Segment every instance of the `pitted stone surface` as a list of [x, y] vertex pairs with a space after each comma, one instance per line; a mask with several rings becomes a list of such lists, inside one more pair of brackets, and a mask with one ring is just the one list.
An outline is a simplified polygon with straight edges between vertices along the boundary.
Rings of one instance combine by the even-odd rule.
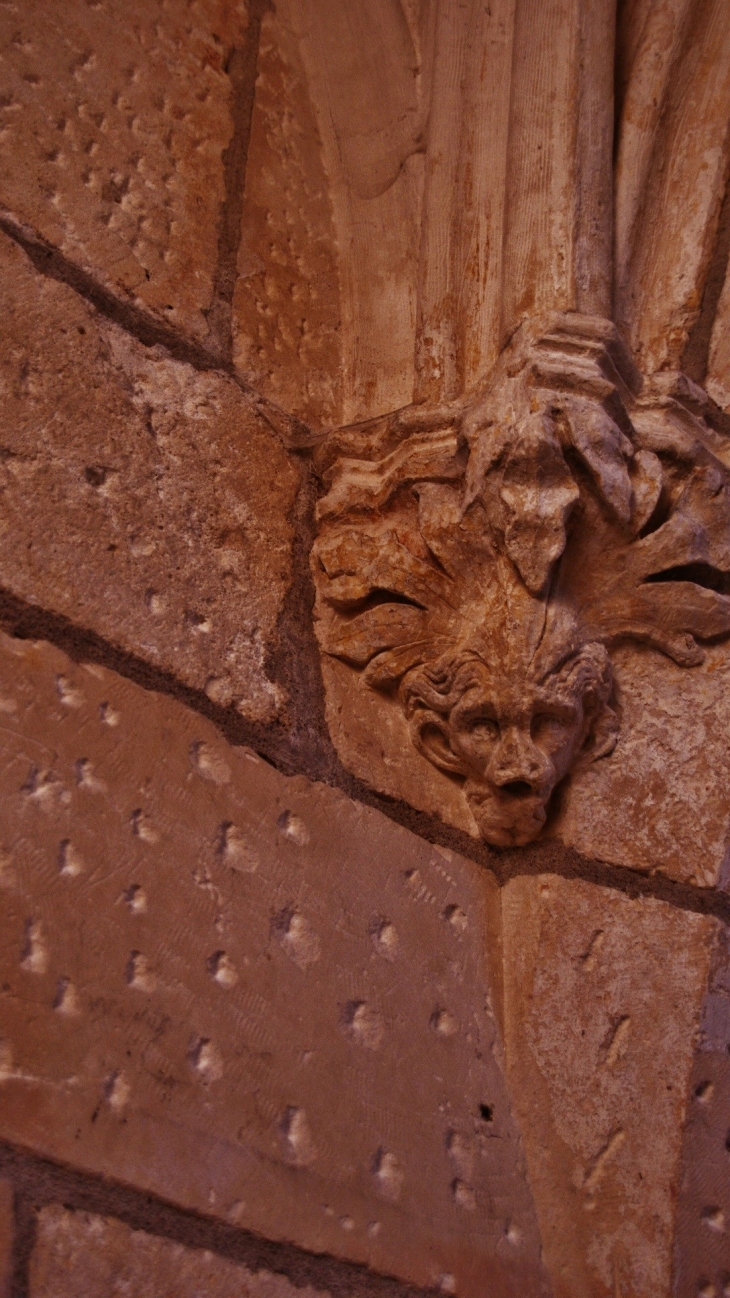
[[707, 992], [704, 1000], [698, 1045], [693, 1064], [689, 1104], [683, 1142], [675, 1246], [675, 1298], [725, 1298], [730, 1290], [730, 1105], [730, 936], [724, 928], [718, 935]]
[[649, 1298], [670, 1293], [683, 1124], [691, 1089], [692, 1059], [717, 922], [650, 899], [639, 901], [583, 881], [545, 875], [512, 880], [502, 892], [505, 971], [505, 1036], [509, 1090], [524, 1133], [529, 1170], [549, 1270], [557, 1298]]
[[0, 368], [2, 399], [0, 422], [2, 517], [0, 524], [0, 584], [25, 600], [65, 616], [226, 705], [233, 704], [250, 720], [271, 720], [282, 699], [266, 670], [266, 657], [277, 645], [276, 623], [291, 577], [291, 512], [300, 474], [267, 424], [253, 410], [234, 381], [220, 374], [198, 372], [157, 349], [147, 349], [101, 317], [70, 289], [35, 272], [22, 251], [2, 235], [2, 304], [6, 344]]
[[130, 299], [164, 321], [205, 339], [218, 257], [218, 221], [225, 194], [223, 154], [233, 132], [231, 86], [225, 70], [232, 47], [244, 41], [247, 19], [244, 0], [217, 0], [136, 0], [123, 6], [72, 0], [62, 8], [42, 0], [25, 6], [3, 6], [0, 30], [2, 85], [0, 144], [0, 204], [125, 299]]
[[237, 366], [272, 400], [319, 427], [337, 424], [342, 414], [342, 357], [339, 278], [329, 193], [321, 153], [321, 144], [298, 46], [278, 8], [269, 8], [262, 21], [257, 80], [248, 152], [236, 289], [233, 304], [234, 355]]
[[83, 1212], [72, 1212], [55, 1205], [43, 1208], [38, 1217], [37, 1238], [30, 1266], [30, 1298], [129, 1298], [158, 1298], [171, 1293], [177, 1298], [261, 1298], [327, 1298], [325, 1291], [308, 1286], [294, 1286], [283, 1276], [262, 1270], [255, 1272], [213, 1254], [132, 1229], [117, 1220]]
[[246, 750], [231, 748], [196, 714], [96, 666], [77, 666], [48, 645], [2, 639], [2, 1046], [0, 1135], [73, 1165], [106, 1174], [266, 1235], [355, 1260], [420, 1284], [440, 1284], [466, 1296], [546, 1294], [537, 1230], [517, 1130], [510, 1115], [493, 1004], [499, 969], [498, 896], [489, 875], [453, 853], [433, 848], [378, 814], [302, 777], [287, 780]]

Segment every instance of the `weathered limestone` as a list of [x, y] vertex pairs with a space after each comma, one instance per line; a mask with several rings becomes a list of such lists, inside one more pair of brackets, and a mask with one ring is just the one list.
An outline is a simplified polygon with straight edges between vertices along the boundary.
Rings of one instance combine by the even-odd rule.
[[[647, 1298], [671, 1293], [676, 1206], [684, 1116], [690, 1091], [693, 1055], [717, 922], [653, 900], [637, 901], [588, 883], [544, 875], [511, 880], [502, 893], [505, 988], [505, 1042], [510, 1092], [522, 1127], [546, 1260], [556, 1298]], [[693, 1241], [702, 1246], [695, 1224]]]
[[275, 21], [293, 33], [299, 48], [319, 135], [335, 234], [340, 302], [342, 423], [405, 406], [413, 396], [421, 207], [424, 179], [421, 137], [426, 113], [427, 53], [422, 51], [417, 10], [388, 0], [354, 0], [346, 5], [328, 0], [280, 0]]
[[[730, 273], [726, 272], [724, 282], [719, 299], [718, 308], [711, 335], [708, 363], [707, 388], [710, 395], [726, 413], [730, 413]], [[730, 236], [724, 231], [724, 241], [730, 251]], [[730, 271], [730, 260], [726, 264]], [[730, 211], [727, 218], [730, 222]]]
[[684, 1132], [675, 1243], [675, 1298], [724, 1298], [730, 1287], [730, 1238], [727, 1231], [730, 1218], [730, 1195], [728, 1191], [728, 1161], [730, 1157], [730, 948], [728, 929], [722, 929], [717, 936], [707, 992], [703, 1003], [699, 1037], [693, 1065], [687, 1121]]
[[294, 1287], [285, 1277], [265, 1271], [255, 1272], [203, 1250], [195, 1250], [169, 1240], [130, 1229], [119, 1221], [83, 1212], [74, 1213], [57, 1206], [44, 1207], [38, 1215], [37, 1238], [31, 1261], [29, 1298], [124, 1298], [132, 1292], [136, 1298], [157, 1298], [172, 1292], [178, 1298], [231, 1298], [231, 1294], [245, 1298], [326, 1298], [325, 1292], [307, 1285]]
[[90, 307], [69, 288], [37, 273], [17, 244], [0, 235], [2, 313], [5, 343], [0, 368], [2, 399], [0, 418], [2, 517], [0, 524], [0, 585], [23, 600], [62, 615], [225, 705], [232, 704], [251, 721], [271, 720], [284, 702], [268, 661], [278, 648], [277, 622], [291, 579], [292, 511], [300, 479], [298, 466], [232, 379], [216, 373], [201, 373], [157, 349], [145, 348]]
[[[701, 391], [685, 379], [643, 384], [611, 323], [594, 317], [555, 313], [536, 330], [523, 328], [509, 345], [481, 395], [430, 411], [419, 406], [331, 434], [315, 450], [323, 487], [312, 566], [318, 592], [316, 623], [321, 650], [346, 669], [326, 667], [330, 729], [346, 764], [385, 791], [403, 796], [502, 847], [523, 845], [540, 835], [555, 812], [558, 786], [568, 802], [566, 842], [576, 842], [582, 817], [597, 831], [589, 841], [591, 854], [712, 884], [719, 877], [728, 833], [722, 796], [707, 799], [704, 781], [725, 746], [721, 712], [715, 734], [691, 736], [696, 716], [715, 707], [714, 673], [726, 671], [727, 651], [703, 647], [730, 632], [730, 526], [727, 434]], [[661, 820], [647, 834], [642, 821], [653, 761], [639, 732], [624, 745], [616, 770], [631, 792], [632, 819], [612, 834], [585, 803], [573, 812], [566, 778], [607, 760], [622, 733], [623, 701], [610, 656], [628, 640], [643, 650], [624, 660], [627, 696], [654, 691], [669, 662], [697, 674], [689, 707], [680, 712], [662, 747], [677, 754], [663, 763], [663, 817], [678, 815], [687, 822], [669, 860]], [[699, 818], [706, 857], [688, 866], [683, 847]], [[401, 760], [409, 742], [442, 776], [420, 780], [413, 758]], [[695, 751], [695, 769], [675, 771], [682, 748]], [[652, 725], [656, 710], [633, 718], [635, 726]], [[363, 702], [363, 686], [379, 698]], [[668, 709], [677, 711], [675, 688]]]
[[613, 657], [617, 694], [621, 704], [621, 730], [613, 754], [575, 774], [551, 832], [587, 855], [644, 871], [659, 872], [686, 883], [727, 886], [730, 831], [727, 796], [728, 681], [730, 676], [730, 657], [724, 645], [708, 647], [704, 664], [688, 671], [646, 648], [623, 647]]
[[[407, 290], [415, 295], [413, 389], [390, 391], [367, 392], [344, 359], [344, 425], [318, 439], [315, 455], [322, 486], [313, 569], [330, 732], [341, 759], [360, 778], [498, 846], [517, 846], [545, 833], [612, 862], [707, 885], [722, 879], [729, 831], [723, 799], [725, 745], [722, 690], [729, 620], [728, 427], [713, 399], [724, 402], [721, 280], [727, 260], [727, 230], [719, 224], [728, 167], [730, 82], [725, 9], [721, 3], [634, 5], [555, 3], [409, 7], [407, 17], [384, 0], [376, 6], [354, 5], [346, 23], [337, 4], [301, 9], [297, 30], [318, 118], [337, 234], [343, 302], [351, 295], [358, 349], [375, 339], [388, 366], [412, 335], [393, 310], [392, 348], [380, 336], [388, 301]], [[391, 267], [388, 299], [378, 286], [370, 315], [362, 305], [379, 278], [379, 254], [357, 240], [354, 211], [364, 195], [374, 206], [399, 185], [399, 231], [410, 253]], [[613, 174], [614, 30], [618, 30], [618, 153]], [[621, 795], [627, 815], [612, 824], [614, 797]], [[378, 46], [388, 54], [372, 67], [369, 50]], [[672, 662], [693, 673], [682, 687]]]
[[125, 6], [123, 19], [113, 6], [70, 0], [61, 11], [51, 3], [4, 7], [0, 29], [3, 77], [0, 142], [0, 205], [55, 246], [125, 301], [130, 301], [160, 320], [205, 341], [209, 337], [208, 314], [215, 300], [220, 212], [225, 200], [224, 156], [233, 132], [233, 92], [226, 70], [232, 51], [246, 40], [247, 10], [244, 0], [196, 0], [192, 3], [136, 0]]
[[547, 1294], [532, 1203], [503, 1078], [497, 1020], [501, 977], [497, 886], [478, 866], [423, 842], [374, 812], [302, 777], [287, 780], [246, 750], [231, 748], [197, 714], [97, 667], [78, 667], [48, 645], [2, 640], [2, 1036], [0, 1137], [268, 1236], [364, 1263], [407, 1280], [481, 1298], [486, 1283], [502, 1295]]
[[724, 0], [697, 5], [685, 0], [671, 0], [658, 5], [623, 5], [627, 43], [622, 110], [618, 131], [618, 158], [616, 180], [616, 318], [644, 373], [681, 368], [692, 329], [699, 316], [727, 179], [728, 119], [730, 112], [730, 32]]
[[[13, 1246], [11, 1193], [0, 1184], [0, 1298], [14, 1247], [15, 1288], [32, 1298], [136, 1292], [292, 1298], [297, 1279], [246, 1272], [235, 1249], [251, 1237], [331, 1256], [334, 1282], [343, 1261], [472, 1298], [729, 1298], [730, 980], [726, 931], [730, 830], [727, 796], [730, 648], [730, 33], [726, 0], [250, 0], [76, 0], [0, 5], [0, 225], [0, 293], [0, 595], [3, 610], [81, 659], [43, 642], [0, 640], [0, 1128], [22, 1228]], [[327, 723], [340, 762], [366, 785], [503, 850], [499, 878], [306, 776], [348, 781], [324, 743], [311, 625], [320, 647]], [[251, 743], [306, 772], [290, 780], [200, 718], [212, 703], [241, 714]], [[57, 1176], [94, 1217], [27, 1189]], [[233, 1259], [193, 1251], [192, 1220], [214, 1244], [234, 1240]], [[312, 473], [319, 485], [310, 576], [305, 573]], [[619, 865], [654, 878], [639, 900]]]

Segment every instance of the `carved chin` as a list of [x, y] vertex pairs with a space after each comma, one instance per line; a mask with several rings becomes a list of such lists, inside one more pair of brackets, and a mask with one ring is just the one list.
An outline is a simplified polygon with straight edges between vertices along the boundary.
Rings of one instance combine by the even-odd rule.
[[504, 794], [497, 788], [467, 782], [464, 791], [471, 810], [483, 838], [493, 846], [502, 847], [524, 846], [538, 835], [546, 820], [546, 806], [550, 791], [546, 794], [534, 793], [522, 797]]

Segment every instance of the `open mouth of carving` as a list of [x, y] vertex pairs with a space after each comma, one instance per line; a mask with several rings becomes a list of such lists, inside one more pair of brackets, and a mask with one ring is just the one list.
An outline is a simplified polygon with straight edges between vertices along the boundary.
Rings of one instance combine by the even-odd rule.
[[511, 798], [524, 798], [533, 795], [533, 788], [527, 781], [521, 780], [513, 780], [499, 787], [501, 792]]
[[705, 562], [694, 562], [688, 564], [676, 566], [650, 575], [644, 578], [644, 584], [650, 584], [672, 582], [691, 582], [706, 589], [730, 596], [730, 572], [725, 572]]

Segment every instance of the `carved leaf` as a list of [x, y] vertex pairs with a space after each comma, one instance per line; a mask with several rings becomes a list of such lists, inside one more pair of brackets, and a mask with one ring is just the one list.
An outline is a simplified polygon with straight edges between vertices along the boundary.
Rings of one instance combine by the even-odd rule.
[[329, 492], [318, 504], [317, 515], [320, 520], [352, 509], [375, 510], [383, 506], [399, 485], [417, 480], [444, 480], [460, 478], [464, 469], [465, 457], [459, 455], [459, 440], [456, 432], [450, 429], [411, 438], [382, 459], [374, 462], [344, 457], [337, 461], [331, 475], [332, 484]]
[[681, 493], [667, 522], [644, 540], [636, 543], [632, 549], [642, 568], [642, 576], [652, 575], [673, 567], [694, 563], [704, 563], [724, 572], [730, 571], [730, 491], [727, 481], [727, 474], [710, 464], [695, 468]]
[[387, 649], [411, 643], [423, 637], [426, 616], [423, 611], [408, 605], [397, 604], [380, 604], [345, 622], [338, 619], [329, 626], [323, 637], [323, 647], [325, 651], [355, 666], [363, 667], [377, 654]]
[[[398, 530], [380, 525], [369, 529], [365, 526], [360, 530], [344, 528], [317, 542], [314, 553], [327, 578], [323, 591], [327, 603], [344, 610], [351, 609], [375, 591], [394, 591], [406, 598], [426, 607], [448, 603], [452, 596], [448, 579], [426, 558], [421, 558], [413, 551], [419, 547], [419, 536], [411, 537], [405, 528]], [[402, 536], [411, 541], [413, 548], [403, 543]], [[421, 549], [426, 550], [420, 540]]]
[[622, 523], [628, 524], [631, 516], [632, 486], [626, 462], [634, 450], [629, 441], [599, 404], [574, 396], [565, 403], [572, 443], [591, 474], [602, 498]]
[[690, 582], [677, 582], [643, 585], [628, 599], [614, 603], [603, 622], [603, 639], [608, 640], [627, 637], [653, 644], [681, 665], [692, 666], [703, 661], [703, 653], [694, 638], [707, 639], [730, 632], [730, 598]]
[[[730, 496], [723, 471], [713, 464], [695, 466], [680, 493], [666, 522], [644, 538], [620, 547], [607, 534], [603, 541], [595, 535], [596, 518], [590, 521], [594, 536], [584, 538], [583, 549], [566, 569], [561, 601], [567, 593], [567, 604], [582, 608], [581, 619], [593, 635], [606, 641], [626, 637], [650, 643], [684, 666], [702, 662], [703, 654], [696, 641], [727, 634], [730, 629]], [[647, 509], [656, 491], [656, 485], [649, 494]]]
[[397, 683], [408, 670], [431, 657], [438, 652], [439, 644], [445, 650], [449, 642], [439, 642], [431, 637], [377, 654], [363, 671], [363, 682], [373, 689], [388, 689]]
[[662, 490], [663, 474], [661, 462], [653, 452], [641, 449], [635, 455], [630, 467], [633, 492], [632, 529], [637, 534], [651, 518]]
[[513, 443], [503, 473], [500, 496], [507, 510], [507, 524], [505, 530], [505, 544], [507, 551], [531, 593], [539, 594], [545, 586], [551, 567], [564, 551], [566, 539], [565, 526], [569, 514], [579, 496], [579, 491], [568, 469], [558, 442], [546, 417], [536, 414], [524, 423]]

